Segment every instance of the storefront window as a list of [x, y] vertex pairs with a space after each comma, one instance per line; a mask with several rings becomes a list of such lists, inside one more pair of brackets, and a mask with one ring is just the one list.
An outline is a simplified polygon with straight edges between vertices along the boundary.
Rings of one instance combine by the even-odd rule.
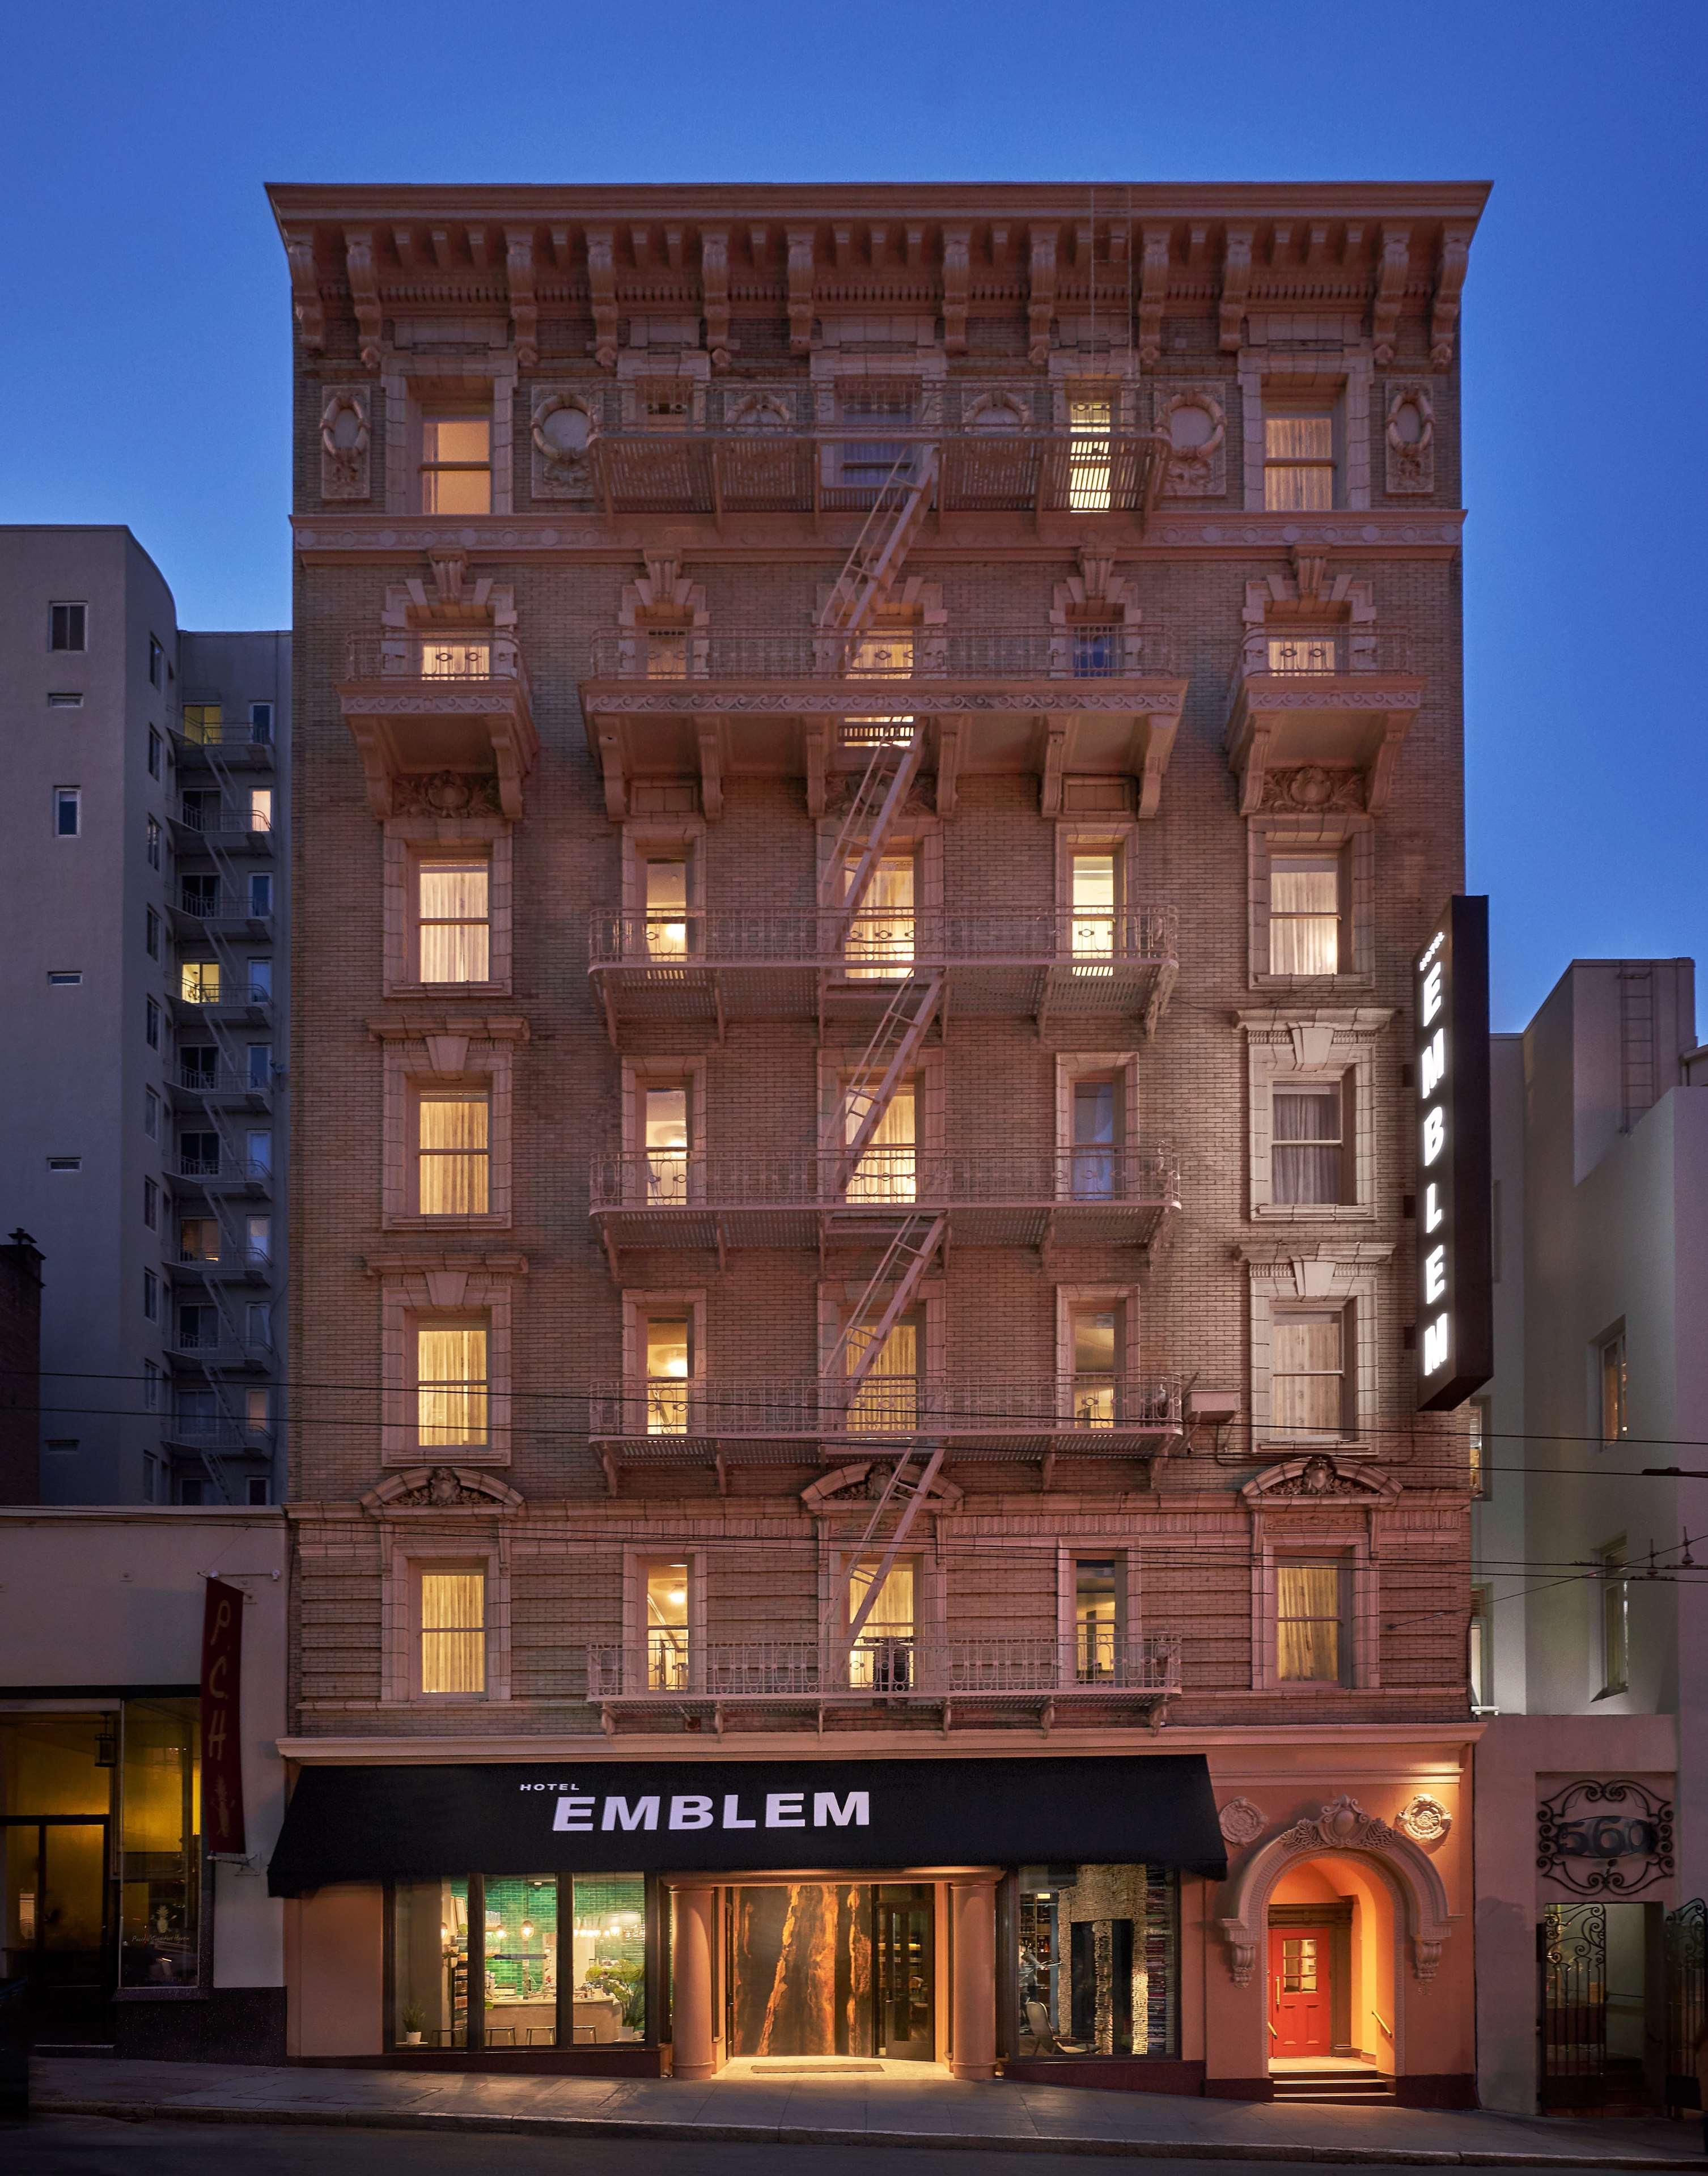
[[536, 1877], [488, 1877], [485, 1885], [485, 2041], [489, 2048], [553, 2046], [557, 2041], [558, 1880], [555, 1874]]
[[1065, 1865], [1023, 1867], [1019, 1883], [1018, 1967], [1020, 2056], [1172, 2055], [1177, 2050], [1178, 1959], [1178, 1876], [1160, 1865]]
[[470, 1937], [468, 1881], [459, 1880], [400, 1884], [394, 1891], [394, 2032], [399, 2044], [460, 2048], [467, 2045]]
[[122, 1717], [120, 1984], [126, 1986], [193, 1987], [199, 1980], [201, 1860], [199, 1831], [199, 1703], [189, 1697], [126, 1700]]
[[645, 1970], [645, 1896], [644, 1878], [638, 1875], [574, 1876], [573, 1930], [573, 2041], [578, 2045], [642, 2040], [646, 2033]]
[[19, 1715], [0, 1722], [0, 1980], [25, 1980], [53, 2018], [71, 2024], [110, 1994], [110, 1934], [107, 1919], [107, 1839], [117, 1739], [117, 1716], [108, 1712], [73, 1716]]

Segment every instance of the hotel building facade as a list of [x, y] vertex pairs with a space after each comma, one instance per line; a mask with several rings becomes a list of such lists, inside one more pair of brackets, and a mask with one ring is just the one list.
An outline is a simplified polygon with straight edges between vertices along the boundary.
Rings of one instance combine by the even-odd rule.
[[296, 2058], [710, 2074], [755, 2059], [838, 2057], [1250, 2098], [1341, 2085], [1417, 2105], [1474, 2095], [1467, 1417], [1417, 1412], [1413, 967], [1462, 871], [1458, 309], [1481, 187], [276, 188], [296, 319], [291, 1299], [292, 1796], [271, 1878], [286, 1904], [288, 2045]]

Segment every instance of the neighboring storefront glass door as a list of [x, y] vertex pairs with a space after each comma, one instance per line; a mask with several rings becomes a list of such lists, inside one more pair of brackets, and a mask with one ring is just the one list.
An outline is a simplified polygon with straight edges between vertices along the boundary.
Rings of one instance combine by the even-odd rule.
[[1022, 1867], [1018, 1883], [1018, 2053], [1021, 2057], [1173, 2055], [1178, 2052], [1178, 1883], [1174, 1869], [1156, 1865], [1066, 1865]]
[[933, 1892], [929, 1884], [882, 1888], [876, 1891], [873, 1924], [875, 2054], [883, 2058], [930, 2061], [934, 2059]]
[[37, 2026], [56, 2027], [73, 2025], [100, 2010], [111, 1995], [107, 1907], [107, 1821], [52, 1816], [33, 1821], [10, 1818], [0, 1822], [0, 1853], [3, 1853], [4, 1951], [0, 1974], [28, 1982]]

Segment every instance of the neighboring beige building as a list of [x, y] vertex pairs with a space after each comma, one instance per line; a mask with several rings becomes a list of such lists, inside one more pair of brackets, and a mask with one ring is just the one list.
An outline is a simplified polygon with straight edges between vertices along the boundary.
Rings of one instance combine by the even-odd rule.
[[736, 2059], [835, 2054], [1262, 2099], [1341, 2058], [1354, 2091], [1455, 2105], [1474, 2092], [1466, 1420], [1415, 1412], [1411, 1006], [1415, 956], [1463, 876], [1458, 312], [1479, 185], [275, 189], [296, 312], [292, 1285], [293, 1798], [280, 1851], [296, 2054], [710, 2074]]

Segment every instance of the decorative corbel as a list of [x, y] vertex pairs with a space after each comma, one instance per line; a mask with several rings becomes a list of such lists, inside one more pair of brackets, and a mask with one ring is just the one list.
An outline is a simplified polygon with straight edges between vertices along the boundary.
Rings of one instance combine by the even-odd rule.
[[1385, 714], [1384, 728], [1368, 777], [1366, 791], [1366, 809], [1372, 816], [1379, 813], [1389, 804], [1401, 745], [1414, 714], [1410, 709]]
[[1238, 813], [1244, 817], [1257, 813], [1262, 806], [1269, 748], [1273, 731], [1268, 726], [1253, 725], [1244, 755]]
[[1378, 367], [1386, 367], [1394, 358], [1397, 322], [1409, 266], [1411, 233], [1410, 227], [1384, 226], [1380, 231], [1375, 288], [1372, 307], [1371, 328], [1373, 359]]
[[811, 351], [814, 294], [814, 230], [810, 227], [790, 227], [786, 230], [787, 256], [787, 307], [791, 353], [803, 354]]
[[617, 728], [607, 723], [597, 729], [596, 740], [602, 775], [607, 816], [613, 821], [620, 821], [627, 816], [627, 788], [623, 773], [621, 743]]
[[524, 229], [506, 229], [505, 232], [506, 266], [517, 362], [521, 368], [532, 369], [537, 364], [537, 307], [534, 280], [534, 248], [532, 231]]
[[1444, 370], [1451, 362], [1463, 281], [1466, 273], [1471, 230], [1468, 227], [1444, 227], [1431, 308], [1430, 333], [1430, 362], [1436, 370]]
[[938, 754], [936, 793], [936, 813], [944, 819], [953, 816], [957, 804], [959, 776], [963, 764], [971, 727], [971, 719], [964, 714], [940, 716], [938, 724]]
[[1223, 351], [1235, 351], [1241, 346], [1245, 306], [1251, 277], [1254, 231], [1250, 226], [1230, 226], [1226, 232], [1219, 308], [1219, 345]]
[[1172, 755], [1179, 725], [1178, 712], [1151, 713], [1148, 718], [1148, 734], [1140, 778], [1139, 817], [1149, 819], [1158, 815], [1162, 784]]
[[814, 822], [822, 819], [826, 813], [830, 726], [829, 720], [822, 716], [805, 721], [803, 733], [808, 810]]
[[324, 351], [325, 340], [325, 311], [318, 285], [312, 234], [288, 237], [286, 244], [291, 287], [293, 308], [304, 347], [313, 353]]
[[1061, 813], [1063, 772], [1065, 769], [1070, 718], [1053, 714], [1046, 720], [1047, 735], [1041, 788], [1041, 813], [1047, 818], [1054, 818]]
[[1303, 603], [1322, 603], [1326, 601], [1325, 596], [1329, 562], [1326, 553], [1306, 552], [1295, 543], [1289, 548], [1298, 599]]
[[383, 324], [372, 230], [347, 230], [345, 237], [347, 274], [359, 337], [361, 359], [365, 367], [373, 370], [379, 366]]
[[468, 566], [467, 554], [460, 550], [448, 551], [431, 550], [427, 554], [434, 585], [436, 602], [442, 607], [459, 606], [463, 602]]
[[724, 737], [721, 717], [715, 715], [697, 717], [695, 721], [701, 789], [702, 812], [708, 823], [718, 820], [723, 813], [722, 779]]
[[945, 353], [960, 356], [966, 351], [966, 324], [970, 280], [971, 228], [964, 226], [944, 228], [943, 236], [943, 307]]
[[1047, 363], [1055, 303], [1057, 270], [1057, 235], [1053, 227], [1035, 226], [1030, 230], [1030, 271], [1028, 310], [1029, 334], [1029, 360], [1036, 367]]
[[465, 1067], [470, 1036], [466, 1034], [428, 1034], [423, 1039], [428, 1065], [435, 1074], [453, 1076], [460, 1074]]
[[589, 228], [586, 237], [588, 276], [595, 329], [595, 359], [601, 368], [614, 370], [617, 354], [617, 308], [616, 288], [614, 231], [612, 227]]
[[1160, 360], [1162, 323], [1167, 298], [1170, 248], [1170, 229], [1166, 226], [1145, 226], [1142, 230], [1142, 248], [1139, 356], [1142, 366], [1151, 367]]
[[705, 340], [713, 371], [721, 373], [729, 367], [729, 291], [728, 229], [715, 226], [700, 231], [702, 304]]

